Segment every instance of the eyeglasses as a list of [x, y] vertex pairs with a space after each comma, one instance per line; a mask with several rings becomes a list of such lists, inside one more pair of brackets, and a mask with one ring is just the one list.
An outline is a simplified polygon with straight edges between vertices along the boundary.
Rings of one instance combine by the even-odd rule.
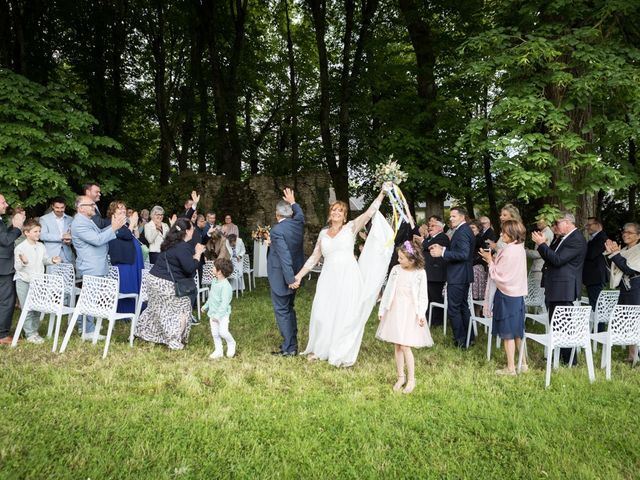
[[625, 230], [621, 233], [625, 234], [636, 235], [638, 235], [638, 232], [626, 230]]

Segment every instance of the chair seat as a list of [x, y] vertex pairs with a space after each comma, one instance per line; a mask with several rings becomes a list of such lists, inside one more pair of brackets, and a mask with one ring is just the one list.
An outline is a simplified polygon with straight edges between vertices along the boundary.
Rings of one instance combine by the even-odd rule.
[[526, 332], [525, 334], [527, 338], [532, 340], [545, 346], [546, 347], [548, 347], [550, 342], [550, 337], [546, 334], [537, 334]]

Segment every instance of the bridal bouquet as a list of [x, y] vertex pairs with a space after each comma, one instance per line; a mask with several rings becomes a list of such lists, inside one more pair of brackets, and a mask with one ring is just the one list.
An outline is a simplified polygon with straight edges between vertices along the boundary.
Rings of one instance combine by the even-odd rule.
[[401, 170], [397, 162], [393, 160], [393, 155], [391, 155], [387, 163], [377, 165], [374, 175], [377, 186], [382, 186], [386, 182], [391, 182], [398, 185], [405, 181], [409, 176]]
[[270, 234], [270, 226], [265, 226], [257, 225], [257, 229], [252, 231], [251, 233], [251, 237], [254, 241], [258, 241], [262, 243], [269, 238]]
[[386, 182], [392, 182], [392, 187], [386, 191], [389, 198], [393, 211], [392, 225], [395, 237], [403, 220], [408, 223], [413, 225], [413, 220], [411, 216], [407, 202], [399, 186], [399, 184], [407, 180], [408, 175], [401, 170], [397, 162], [393, 160], [393, 155], [391, 155], [387, 163], [377, 165], [374, 176], [377, 185], [381, 186]]

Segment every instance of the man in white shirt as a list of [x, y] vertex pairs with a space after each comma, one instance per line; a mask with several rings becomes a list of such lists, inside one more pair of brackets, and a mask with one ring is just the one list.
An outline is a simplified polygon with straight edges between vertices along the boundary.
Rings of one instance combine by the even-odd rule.
[[66, 200], [61, 197], [57, 197], [51, 200], [50, 206], [52, 211], [40, 218], [41, 231], [40, 240], [44, 243], [48, 257], [54, 257], [59, 256], [64, 263], [73, 263], [75, 259], [71, 246], [72, 241], [70, 227], [71, 229], [72, 217], [66, 214]]

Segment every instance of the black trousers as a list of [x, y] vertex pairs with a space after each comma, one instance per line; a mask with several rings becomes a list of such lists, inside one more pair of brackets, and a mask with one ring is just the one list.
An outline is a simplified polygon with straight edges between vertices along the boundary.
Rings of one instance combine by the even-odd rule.
[[[445, 282], [434, 282], [428, 281], [427, 286], [429, 303], [434, 302], [440, 303], [444, 303], [444, 299], [443, 290]], [[432, 311], [432, 326], [443, 325], [444, 310], [441, 308], [434, 308]], [[425, 313], [425, 318], [428, 318], [428, 309]]]
[[[574, 305], [572, 301], [560, 301], [556, 302], [547, 302], [547, 308], [549, 313], [549, 317], [550, 323], [553, 316], [556, 306], [572, 306]], [[571, 348], [560, 348], [560, 359], [563, 364], [568, 364], [570, 359]], [[574, 362], [577, 360], [574, 356]], [[550, 355], [554, 352], [549, 352]], [[551, 328], [551, 325], [548, 327]]]
[[10, 331], [16, 300], [16, 296], [15, 283], [13, 279], [14, 274], [8, 275], [0, 275], [0, 339], [8, 336]]

